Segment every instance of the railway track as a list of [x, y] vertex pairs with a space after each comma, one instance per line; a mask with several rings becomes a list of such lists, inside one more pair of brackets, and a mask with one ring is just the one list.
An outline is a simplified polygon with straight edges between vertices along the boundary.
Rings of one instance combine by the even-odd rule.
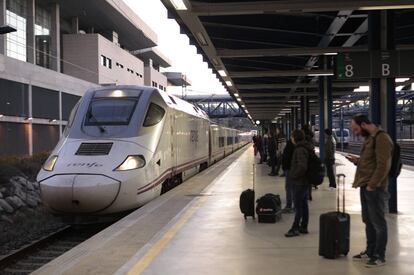
[[[409, 141], [400, 141], [399, 144], [401, 148], [401, 159], [404, 165], [414, 165], [414, 143]], [[348, 145], [348, 148], [344, 148], [344, 152], [350, 153], [353, 154], [359, 154], [361, 149], [362, 143], [357, 142], [353, 142]], [[340, 151], [340, 147], [338, 145], [337, 150]]]
[[101, 224], [99, 225], [92, 225], [79, 227], [69, 226], [63, 228], [58, 231], [28, 245], [11, 254], [0, 258], [0, 275], [18, 275], [29, 274], [78, 245], [109, 226], [108, 224]]

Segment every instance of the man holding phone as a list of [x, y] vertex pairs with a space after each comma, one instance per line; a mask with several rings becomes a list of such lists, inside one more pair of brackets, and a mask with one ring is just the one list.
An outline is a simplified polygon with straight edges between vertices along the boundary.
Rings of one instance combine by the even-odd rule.
[[351, 127], [355, 134], [365, 138], [359, 157], [351, 155], [345, 157], [357, 166], [353, 187], [360, 188], [360, 195], [362, 211], [362, 219], [366, 226], [366, 233], [367, 243], [366, 250], [354, 256], [353, 260], [368, 260], [365, 267], [373, 267], [385, 265], [385, 253], [387, 241], [387, 226], [385, 218], [385, 211], [388, 198], [387, 184], [387, 180], [391, 165], [393, 147], [393, 143], [389, 135], [378, 127], [376, 124], [372, 123], [366, 115], [359, 114], [353, 117]]

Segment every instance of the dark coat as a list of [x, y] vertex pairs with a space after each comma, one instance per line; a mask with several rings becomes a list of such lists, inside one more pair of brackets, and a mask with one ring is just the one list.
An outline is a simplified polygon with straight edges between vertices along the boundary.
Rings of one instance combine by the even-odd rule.
[[291, 141], [290, 138], [287, 142], [285, 147], [283, 151], [282, 158], [282, 168], [284, 171], [289, 170], [290, 170], [292, 157], [295, 146], [294, 145]]
[[310, 154], [314, 149], [314, 146], [307, 141], [303, 141], [295, 145], [295, 148], [292, 156], [291, 167], [288, 174], [291, 182], [296, 185], [304, 185], [308, 184], [307, 174], [308, 170], [308, 165]]
[[276, 156], [277, 145], [276, 142], [276, 138], [272, 136], [270, 136], [268, 142], [268, 152], [269, 156], [274, 157], [272, 156]]

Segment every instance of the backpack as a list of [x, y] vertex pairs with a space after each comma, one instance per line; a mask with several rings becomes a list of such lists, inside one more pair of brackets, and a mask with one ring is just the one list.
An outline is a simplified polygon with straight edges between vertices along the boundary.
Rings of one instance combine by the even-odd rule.
[[307, 180], [308, 178], [308, 183], [314, 186], [317, 186], [322, 184], [325, 176], [325, 166], [321, 160], [316, 154], [314, 150], [310, 150], [310, 149], [303, 146], [309, 152], [308, 167], [306, 174]]
[[[393, 141], [393, 149], [392, 156], [391, 167], [389, 172], [389, 176], [392, 177], [396, 178], [400, 175], [401, 171], [403, 165], [401, 161], [401, 149], [399, 144]], [[380, 131], [374, 138], [374, 150], [375, 152], [376, 142], [376, 137], [382, 132], [387, 133], [383, 131]]]
[[309, 156], [308, 165], [307, 176], [309, 184], [312, 184], [313, 186], [317, 186], [322, 184], [325, 176], [325, 167], [323, 163], [320, 158], [316, 155], [315, 151], [311, 150], [309, 150]]

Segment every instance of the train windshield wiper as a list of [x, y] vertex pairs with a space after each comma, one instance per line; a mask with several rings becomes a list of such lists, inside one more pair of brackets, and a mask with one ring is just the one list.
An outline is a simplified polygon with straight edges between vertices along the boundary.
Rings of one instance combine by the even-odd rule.
[[87, 115], [88, 120], [91, 119], [93, 119], [94, 120], [96, 124], [93, 125], [95, 125], [99, 128], [101, 133], [107, 132], [106, 131], [106, 129], [102, 126], [98, 124], [100, 123], [98, 119], [92, 114], [91, 110], [88, 110]]

